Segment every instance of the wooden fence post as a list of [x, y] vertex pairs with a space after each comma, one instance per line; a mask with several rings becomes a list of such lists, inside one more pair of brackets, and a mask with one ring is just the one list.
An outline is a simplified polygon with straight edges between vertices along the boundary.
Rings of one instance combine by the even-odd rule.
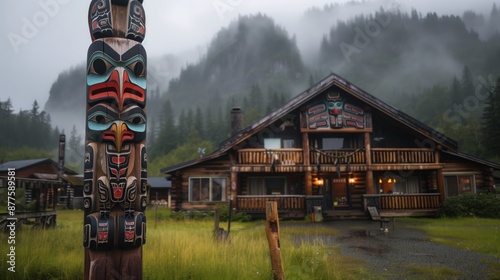
[[268, 240], [270, 253], [272, 270], [273, 274], [273, 279], [278, 280], [285, 280], [280, 247], [279, 221], [277, 202], [273, 201], [267, 201], [266, 204], [266, 223], [265, 227], [266, 235]]

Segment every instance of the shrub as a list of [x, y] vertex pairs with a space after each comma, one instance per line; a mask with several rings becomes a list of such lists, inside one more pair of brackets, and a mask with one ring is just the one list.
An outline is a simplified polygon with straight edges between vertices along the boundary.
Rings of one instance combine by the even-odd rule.
[[[235, 212], [233, 211], [231, 218], [232, 221], [249, 222], [252, 220], [250, 216], [242, 212]], [[225, 205], [220, 208], [219, 217], [221, 222], [222, 221], [228, 221], [229, 217], [229, 207], [226, 205]]]
[[475, 194], [471, 193], [460, 195], [447, 198], [439, 212], [439, 217], [467, 217], [490, 218], [495, 218], [500, 219], [500, 199], [493, 194], [483, 193]]

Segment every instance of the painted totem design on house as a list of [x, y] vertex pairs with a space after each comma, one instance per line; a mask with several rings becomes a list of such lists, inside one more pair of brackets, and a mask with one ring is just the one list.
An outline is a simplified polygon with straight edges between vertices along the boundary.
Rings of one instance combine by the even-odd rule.
[[141, 0], [92, 0], [89, 9], [89, 26], [92, 42], [88, 50], [87, 60], [86, 127], [86, 146], [84, 164], [84, 212], [85, 279], [142, 279], [142, 246], [146, 240], [146, 219], [144, 213], [146, 206], [147, 184], [146, 121], [146, 84], [147, 54], [141, 43], [145, 36], [145, 14]]
[[354, 129], [362, 129], [366, 128], [365, 121], [365, 111], [360, 107], [345, 101], [339, 92], [331, 92], [326, 94], [326, 100], [309, 106], [307, 110], [308, 129], [345, 129], [349, 128]]

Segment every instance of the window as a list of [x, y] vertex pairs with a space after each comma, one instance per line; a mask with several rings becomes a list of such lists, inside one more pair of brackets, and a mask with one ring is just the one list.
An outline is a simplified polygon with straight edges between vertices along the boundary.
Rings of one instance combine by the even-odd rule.
[[285, 189], [286, 182], [285, 178], [281, 177], [255, 177], [253, 178], [249, 178], [249, 185], [250, 195], [286, 195], [286, 187]]
[[189, 202], [215, 202], [226, 201], [226, 178], [189, 178]]
[[322, 149], [325, 150], [329, 150], [342, 149], [344, 146], [344, 139], [342, 138], [323, 138], [322, 141]]
[[280, 149], [281, 147], [281, 139], [279, 138], [268, 138], [264, 139], [264, 148], [269, 149]]
[[444, 175], [445, 187], [447, 197], [454, 196], [469, 192], [475, 192], [475, 179], [474, 175], [460, 174], [455, 175]]
[[418, 176], [403, 177], [401, 176], [394, 176], [394, 180], [396, 181], [394, 187], [394, 193], [405, 194], [420, 193], [419, 178]]
[[295, 144], [293, 139], [284, 139], [283, 142], [283, 148], [294, 148]]

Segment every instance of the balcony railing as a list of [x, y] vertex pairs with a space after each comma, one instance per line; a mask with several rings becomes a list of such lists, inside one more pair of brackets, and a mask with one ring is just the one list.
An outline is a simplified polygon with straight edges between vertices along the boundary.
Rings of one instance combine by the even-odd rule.
[[[238, 151], [238, 160], [239, 164], [269, 164], [273, 163], [284, 165], [288, 165], [303, 164], [303, 150], [300, 148], [274, 149], [254, 148], [256, 149], [242, 149]], [[409, 148], [392, 149], [390, 148], [375, 148], [371, 150], [372, 164], [409, 164], [416, 163], [420, 164], [427, 163], [436, 163], [435, 152], [431, 149]], [[365, 150], [361, 149], [339, 149], [337, 150], [311, 150], [310, 155], [310, 163], [314, 165], [318, 163], [323, 164], [366, 164], [366, 159]]]
[[372, 164], [395, 164], [422, 163], [435, 163], [435, 155], [434, 150], [430, 149], [409, 148], [405, 149], [378, 148], [377, 148], [373, 148], [372, 151]]
[[302, 149], [298, 148], [278, 149], [268, 149], [258, 148], [256, 149], [243, 149], [238, 151], [238, 162], [241, 164], [270, 164], [274, 162], [278, 164], [285, 165], [303, 164], [303, 154]]
[[391, 194], [369, 195], [364, 195], [365, 207], [370, 206], [375, 206], [382, 210], [421, 210], [438, 209], [440, 206], [440, 193], [433, 193], [431, 194]]
[[243, 196], [237, 196], [237, 200], [238, 210], [245, 212], [264, 212], [266, 208], [266, 201], [273, 201], [277, 202], [279, 211], [306, 211], [306, 205], [305, 200], [306, 196], [302, 195], [245, 195]]
[[319, 159], [319, 164], [335, 164], [339, 163], [346, 164], [344, 163], [356, 164], [365, 164], [366, 160], [365, 155], [365, 150], [356, 149], [342, 149], [338, 150], [311, 150], [311, 158], [310, 160], [311, 164], [317, 164]]

